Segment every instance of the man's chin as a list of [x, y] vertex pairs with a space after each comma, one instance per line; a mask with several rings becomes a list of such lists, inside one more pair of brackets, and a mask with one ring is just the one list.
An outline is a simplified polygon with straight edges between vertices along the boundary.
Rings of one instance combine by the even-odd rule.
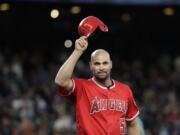
[[100, 80], [104, 80], [108, 77], [105, 75], [99, 75], [95, 77]]

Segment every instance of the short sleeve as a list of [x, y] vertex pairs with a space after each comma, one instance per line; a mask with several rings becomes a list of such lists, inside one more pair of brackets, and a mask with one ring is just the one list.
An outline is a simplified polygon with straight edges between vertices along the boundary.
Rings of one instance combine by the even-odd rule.
[[72, 78], [73, 86], [71, 91], [67, 91], [64, 89], [60, 87], [59, 86], [57, 94], [60, 96], [67, 96], [65, 97], [72, 96], [76, 96], [77, 95], [77, 91], [78, 92], [82, 89], [83, 85], [81, 84], [83, 84], [83, 80], [78, 78]]
[[133, 94], [130, 88], [129, 89], [129, 96], [128, 105], [128, 109], [126, 115], [126, 119], [127, 121], [131, 121], [139, 115], [139, 111], [135, 101], [134, 98]]
[[57, 91], [57, 95], [62, 96], [68, 96], [72, 95], [73, 91], [74, 93], [74, 89], [75, 83], [74, 85], [74, 80], [72, 78], [73, 86], [72, 90], [68, 91], [63, 88], [59, 86]]

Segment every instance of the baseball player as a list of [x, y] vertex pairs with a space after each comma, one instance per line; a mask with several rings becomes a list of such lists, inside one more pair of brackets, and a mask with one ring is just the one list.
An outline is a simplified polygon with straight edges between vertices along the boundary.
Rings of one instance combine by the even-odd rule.
[[86, 36], [82, 36], [75, 41], [75, 48], [71, 55], [61, 67], [58, 72], [55, 79], [55, 83], [59, 86], [58, 94], [64, 96], [71, 96], [75, 104], [76, 112], [76, 119], [77, 131], [78, 135], [127, 135], [141, 135], [140, 127], [138, 123], [137, 118], [139, 112], [133, 97], [132, 91], [127, 85], [117, 81], [111, 78], [112, 61], [109, 54], [106, 50], [100, 49], [94, 51], [91, 55], [90, 62], [89, 62], [93, 77], [89, 79], [76, 78], [72, 78], [73, 71], [78, 60], [88, 47], [88, 42]]

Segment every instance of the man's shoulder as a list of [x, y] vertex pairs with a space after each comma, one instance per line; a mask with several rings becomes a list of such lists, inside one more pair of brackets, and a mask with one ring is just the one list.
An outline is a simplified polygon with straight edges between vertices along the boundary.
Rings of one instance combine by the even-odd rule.
[[129, 96], [132, 90], [131, 89], [127, 83], [124, 83], [116, 80], [115, 82], [116, 84], [116, 90], [117, 88], [120, 92], [124, 92], [122, 93], [126, 95]]
[[81, 78], [75, 77], [77, 78], [72, 78], [74, 85], [75, 86], [84, 87], [88, 88], [87, 87], [93, 86], [91, 85], [93, 84], [91, 79]]
[[117, 86], [124, 89], [130, 89], [129, 85], [126, 83], [116, 80], [114, 80]]
[[91, 79], [87, 78], [81, 78], [75, 77], [71, 79], [74, 80], [76, 82], [82, 82], [86, 83], [91, 82]]

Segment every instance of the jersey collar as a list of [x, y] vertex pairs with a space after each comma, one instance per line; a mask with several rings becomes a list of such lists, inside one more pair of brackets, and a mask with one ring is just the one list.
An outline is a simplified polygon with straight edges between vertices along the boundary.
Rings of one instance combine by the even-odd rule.
[[109, 90], [115, 87], [115, 82], [112, 78], [113, 84], [113, 85], [109, 87], [109, 88], [101, 85], [93, 78], [92, 77], [92, 81], [99, 87], [105, 90]]

